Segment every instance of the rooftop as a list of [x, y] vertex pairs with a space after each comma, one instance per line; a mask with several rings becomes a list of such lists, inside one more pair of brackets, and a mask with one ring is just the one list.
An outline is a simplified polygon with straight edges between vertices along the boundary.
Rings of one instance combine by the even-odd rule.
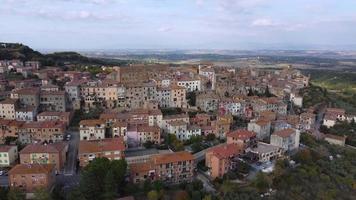
[[79, 147], [78, 154], [89, 153], [101, 152], [110, 151], [124, 151], [125, 149], [125, 145], [123, 139], [123, 138], [109, 138], [101, 140], [80, 141], [79, 143]]
[[186, 151], [182, 151], [180, 152], [171, 153], [165, 154], [161, 154], [153, 156], [152, 159], [155, 164], [161, 164], [172, 163], [180, 161], [187, 161], [194, 160], [194, 158], [192, 154]]
[[54, 170], [55, 166], [54, 164], [18, 164], [9, 171], [10, 176], [11, 175], [18, 174], [46, 174], [50, 173]]

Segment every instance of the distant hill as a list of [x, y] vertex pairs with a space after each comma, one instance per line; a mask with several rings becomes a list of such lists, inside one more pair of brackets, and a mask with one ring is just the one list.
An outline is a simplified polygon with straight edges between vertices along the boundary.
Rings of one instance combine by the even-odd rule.
[[84, 56], [76, 52], [59, 52], [48, 54], [41, 54], [40, 52], [36, 51], [25, 45], [18, 43], [0, 43], [0, 60], [5, 60], [18, 59], [24, 61], [40, 61], [43, 66], [61, 66], [65, 64], [81, 64], [114, 65], [124, 65], [129, 62], [122, 60], [110, 59], [106, 59], [92, 58]]

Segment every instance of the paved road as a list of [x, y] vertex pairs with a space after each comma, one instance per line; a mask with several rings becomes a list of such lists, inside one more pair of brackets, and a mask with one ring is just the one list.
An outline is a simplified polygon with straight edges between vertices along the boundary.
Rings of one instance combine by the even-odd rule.
[[313, 135], [318, 139], [322, 139], [323, 137], [323, 132], [322, 134], [319, 130], [321, 125], [322, 125], [323, 121], [323, 117], [325, 113], [325, 107], [324, 107], [320, 108], [320, 109], [317, 114], [317, 118], [315, 122], [315, 130], [313, 131]]
[[81, 176], [77, 174], [71, 175], [67, 175], [61, 174], [56, 176], [56, 185], [61, 187], [62, 189], [61, 193], [62, 192], [66, 197], [68, 195], [71, 190], [75, 187], [79, 185], [80, 177]]
[[69, 141], [69, 145], [68, 150], [67, 159], [64, 170], [64, 174], [67, 175], [71, 175], [76, 173], [77, 158], [79, 142], [79, 132], [75, 131], [67, 131], [71, 136], [71, 140]]
[[8, 176], [0, 176], [0, 187], [8, 187], [8, 183], [9, 185], [8, 180]]
[[216, 190], [210, 180], [207, 176], [207, 175], [202, 172], [199, 169], [196, 176], [196, 178], [204, 183], [203, 184], [203, 185], [206, 191], [210, 193], [212, 193], [216, 192]]

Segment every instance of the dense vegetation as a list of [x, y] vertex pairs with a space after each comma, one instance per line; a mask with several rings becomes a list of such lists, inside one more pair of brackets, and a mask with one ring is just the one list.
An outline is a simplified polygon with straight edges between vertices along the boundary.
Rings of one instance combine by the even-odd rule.
[[350, 123], [346, 122], [338, 122], [337, 124], [330, 128], [328, 128], [325, 126], [321, 126], [320, 131], [326, 134], [330, 134], [342, 136], [346, 136], [346, 144], [354, 146], [356, 146], [356, 123], [353, 121]]
[[221, 183], [219, 189], [219, 196], [223, 196], [223, 199], [263, 199], [274, 199], [278, 200], [291, 199], [315, 199], [326, 200], [341, 199], [350, 200], [356, 198], [356, 150], [347, 148], [330, 145], [323, 141], [318, 141], [306, 134], [302, 134], [302, 144], [309, 146], [301, 150], [291, 158], [298, 164], [292, 164], [287, 160], [278, 160], [276, 164], [274, 172], [270, 174], [258, 173], [255, 179], [246, 185], [240, 185], [227, 180]]
[[312, 85], [300, 91], [304, 98], [304, 106], [307, 107], [314, 105], [318, 103], [325, 103], [329, 106], [333, 106], [343, 108], [347, 111], [351, 113], [356, 113], [356, 73], [345, 72], [339, 71], [317, 70], [305, 70], [304, 73], [306, 74], [310, 74], [311, 76]]
[[41, 54], [40, 52], [36, 51], [25, 45], [17, 43], [0, 43], [0, 60], [7, 59], [5, 60], [18, 59], [24, 61], [40, 61], [43, 66], [62, 66], [65, 64], [76, 64], [109, 65], [124, 65], [128, 64], [128, 61], [108, 59], [103, 59], [91, 58], [83, 56], [78, 53], [74, 52], [60, 52], [48, 54]]
[[125, 160], [115, 160], [111, 161], [106, 158], [96, 158], [82, 170], [79, 187], [75, 189], [70, 193], [69, 198], [71, 200], [84, 200], [99, 199], [112, 200], [117, 198], [118, 194], [122, 192], [123, 187], [125, 184], [125, 177], [127, 170], [127, 164]]

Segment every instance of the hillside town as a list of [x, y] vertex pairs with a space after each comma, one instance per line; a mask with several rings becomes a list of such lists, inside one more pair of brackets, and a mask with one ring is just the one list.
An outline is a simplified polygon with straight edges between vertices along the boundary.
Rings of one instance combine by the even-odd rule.
[[51, 192], [57, 185], [63, 185], [63, 191], [69, 191], [79, 184], [82, 170], [99, 158], [106, 158], [111, 161], [116, 160], [125, 160], [127, 167], [125, 174], [125, 181], [134, 184], [141, 184], [147, 181], [160, 181], [166, 185], [176, 185], [201, 180], [206, 191], [215, 192], [213, 180], [221, 178], [244, 165], [252, 167], [239, 178], [245, 181], [252, 180], [258, 171], [267, 173], [272, 172], [277, 160], [283, 158], [295, 162], [289, 157], [305, 147], [300, 141], [302, 135], [306, 134], [334, 145], [345, 146], [346, 137], [323, 133], [320, 127], [330, 128], [341, 121], [356, 122], [356, 116], [348, 113], [343, 109], [321, 105], [305, 108], [300, 90], [309, 86], [311, 78], [290, 66], [279, 69], [251, 68], [247, 66], [242, 68], [215, 66], [210, 64], [190, 65], [148, 64], [132, 64], [128, 66], [97, 66], [97, 72], [92, 73], [88, 67], [80, 69], [68, 63], [65, 67], [52, 67], [42, 66], [40, 61], [0, 60], [0, 67], [0, 186], [18, 189], [26, 193], [29, 199], [39, 187]]

